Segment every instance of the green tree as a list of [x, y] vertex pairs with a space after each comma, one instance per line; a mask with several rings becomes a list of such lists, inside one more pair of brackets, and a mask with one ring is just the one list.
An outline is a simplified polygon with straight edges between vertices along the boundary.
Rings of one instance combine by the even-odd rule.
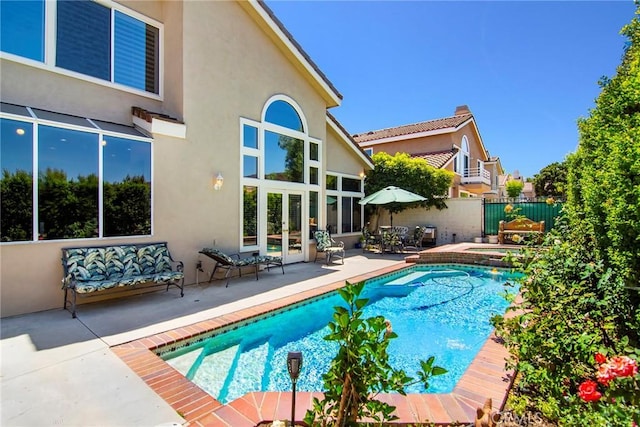
[[[393, 414], [395, 407], [376, 399], [378, 393], [395, 392], [405, 395], [404, 388], [414, 380], [403, 371], [393, 368], [389, 363], [389, 355], [387, 351], [390, 341], [398, 336], [382, 316], [363, 318], [363, 308], [369, 300], [359, 297], [364, 287], [364, 281], [354, 285], [347, 282], [347, 286], [337, 291], [348, 306], [336, 306], [332, 322], [329, 323], [330, 332], [324, 340], [337, 342], [339, 346], [338, 352], [331, 364], [328, 372], [324, 374], [324, 399], [313, 398], [313, 408], [307, 411], [304, 422], [311, 426], [334, 427], [357, 426], [359, 421], [368, 418], [376, 421], [380, 425], [398, 418]], [[448, 372], [443, 368], [433, 365], [435, 359], [432, 355], [427, 361], [421, 361], [421, 369], [418, 373], [419, 380], [427, 389], [430, 378]]]
[[[621, 31], [630, 39], [615, 77], [600, 79], [602, 90], [589, 116], [578, 122], [580, 138], [578, 150], [567, 158], [567, 178], [565, 216], [545, 240], [544, 250], [525, 252], [522, 265], [526, 277], [520, 288], [524, 302], [516, 316], [506, 319], [499, 317], [494, 320], [514, 357], [513, 362], [520, 374], [520, 380], [511, 402], [512, 406], [521, 409], [531, 406], [565, 426], [626, 426], [640, 424], [640, 375], [626, 375], [610, 380], [602, 380], [603, 360], [620, 356], [638, 363], [640, 356], [640, 198], [640, 23], [637, 16]], [[578, 393], [587, 382], [596, 393], [587, 400]]]
[[539, 173], [534, 175], [533, 181], [536, 195], [542, 197], [551, 197], [564, 200], [566, 197], [565, 191], [567, 183], [567, 166], [566, 162], [554, 162], [541, 169]]
[[512, 198], [516, 198], [520, 196], [521, 193], [524, 186], [524, 184], [522, 181], [513, 179], [506, 182], [505, 187], [508, 197]]
[[373, 154], [372, 158], [374, 165], [374, 169], [367, 172], [365, 183], [365, 194], [370, 194], [392, 185], [402, 188], [425, 197], [426, 201], [409, 204], [397, 203], [387, 205], [383, 207], [393, 213], [397, 213], [412, 207], [421, 206], [428, 208], [433, 207], [440, 209], [446, 208], [445, 200], [453, 180], [453, 172], [432, 167], [424, 159], [412, 158], [407, 153], [397, 153], [395, 157], [383, 152]]
[[33, 185], [33, 181], [31, 173], [23, 170], [18, 170], [12, 175], [6, 168], [2, 173], [2, 178], [0, 181], [0, 219], [1, 241], [23, 241], [32, 239], [32, 228], [33, 208], [32, 203]]

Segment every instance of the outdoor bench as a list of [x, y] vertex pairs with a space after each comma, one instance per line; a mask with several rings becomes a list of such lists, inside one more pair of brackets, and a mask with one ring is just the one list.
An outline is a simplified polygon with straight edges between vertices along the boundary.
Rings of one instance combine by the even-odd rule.
[[[76, 319], [76, 300], [78, 294], [85, 296], [100, 291], [116, 288], [130, 288], [140, 284], [148, 283], [154, 286], [175, 286], [180, 289], [182, 298], [184, 294], [184, 265], [182, 261], [174, 261], [171, 256], [166, 242], [155, 242], [157, 243], [126, 244], [102, 246], [70, 247], [62, 248], [62, 254], [64, 301], [63, 309], [67, 309], [67, 302], [71, 304], [72, 317]], [[68, 297], [71, 292], [71, 301]]]
[[545, 230], [545, 221], [536, 222], [526, 218], [519, 218], [508, 222], [501, 220], [499, 223], [498, 240], [500, 244], [504, 244], [506, 240], [510, 243], [521, 243], [525, 238], [530, 237], [537, 241], [541, 239]]

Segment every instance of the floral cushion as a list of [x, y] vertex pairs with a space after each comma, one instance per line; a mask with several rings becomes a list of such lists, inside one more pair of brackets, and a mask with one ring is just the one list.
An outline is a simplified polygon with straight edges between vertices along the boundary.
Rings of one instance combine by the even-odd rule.
[[236, 264], [238, 260], [232, 258], [226, 254], [225, 253], [213, 248], [204, 248], [201, 252], [215, 256], [216, 256], [222, 259], [224, 263], [228, 264], [229, 265], [236, 265]]
[[316, 247], [318, 251], [325, 251], [328, 247], [332, 246], [332, 240], [328, 232], [326, 231], [318, 231], [314, 232], [314, 237], [316, 241]]
[[77, 293], [87, 293], [116, 287], [131, 286], [141, 283], [152, 282], [160, 283], [179, 280], [184, 278], [183, 271], [172, 271], [171, 260], [166, 244], [153, 244], [144, 246], [136, 245], [124, 245], [95, 248], [73, 248], [65, 249], [66, 253], [65, 264], [67, 275], [64, 281], [66, 286], [74, 287]]

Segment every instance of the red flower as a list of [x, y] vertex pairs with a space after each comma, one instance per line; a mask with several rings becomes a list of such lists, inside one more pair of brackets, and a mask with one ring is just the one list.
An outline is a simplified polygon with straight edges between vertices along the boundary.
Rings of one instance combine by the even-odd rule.
[[616, 376], [615, 372], [612, 371], [609, 364], [601, 364], [596, 375], [597, 381], [604, 386], [608, 386], [610, 381], [614, 379]]
[[596, 353], [595, 355], [595, 359], [596, 363], [601, 364], [605, 363], [607, 359], [605, 358], [607, 357], [600, 353]]
[[591, 380], [587, 380], [579, 385], [579, 390], [578, 394], [580, 398], [586, 402], [598, 401], [603, 395], [597, 390], [597, 383]]
[[611, 358], [611, 360], [608, 364], [609, 368], [613, 371], [615, 376], [622, 377], [632, 377], [636, 375], [638, 371], [637, 362], [627, 356], [616, 356]]

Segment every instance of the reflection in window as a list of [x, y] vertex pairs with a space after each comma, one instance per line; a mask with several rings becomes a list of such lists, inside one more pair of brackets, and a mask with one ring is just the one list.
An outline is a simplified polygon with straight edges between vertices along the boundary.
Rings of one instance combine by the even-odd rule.
[[243, 147], [253, 148], [258, 149], [258, 132], [257, 128], [245, 124], [243, 127]]
[[258, 245], [257, 227], [258, 215], [257, 203], [258, 199], [258, 188], [253, 186], [243, 186], [243, 246], [254, 246]]
[[44, 61], [44, 31], [45, 13], [43, 0], [21, 1], [10, 1], [4, 0], [0, 2], [0, 50], [9, 53], [42, 62]]
[[337, 226], [338, 224], [338, 197], [334, 196], [328, 195], [326, 200], [327, 218], [326, 225], [327, 223], [327, 229], [330, 233], [335, 234], [338, 230]]
[[27, 241], [33, 239], [32, 223], [33, 215], [33, 174], [32, 167], [33, 145], [33, 126], [29, 123], [4, 119], [0, 119], [0, 170], [2, 174], [0, 178], [0, 241]]
[[258, 171], [258, 158], [254, 156], [244, 155], [243, 158], [243, 177], [254, 178], [258, 177], [257, 169]]
[[362, 199], [351, 197], [341, 197], [342, 201], [342, 233], [358, 232], [362, 230], [361, 210], [362, 208], [359, 202]]
[[310, 184], [317, 185], [319, 182], [319, 173], [318, 168], [314, 167], [310, 167]]
[[47, 126], [39, 126], [38, 161], [38, 202], [39, 240], [55, 239], [82, 238], [98, 237], [98, 135], [96, 134]]
[[271, 103], [267, 109], [265, 116], [265, 121], [271, 123], [275, 124], [294, 130], [302, 132], [304, 131], [300, 117], [294, 108], [287, 101], [278, 100]]
[[337, 176], [333, 175], [327, 175], [326, 178], [326, 189], [329, 190], [337, 190]]
[[361, 182], [363, 182], [359, 179], [355, 179], [343, 177], [342, 180], [342, 191], [360, 192], [361, 190]]
[[319, 160], [319, 144], [315, 143], [310, 143], [310, 160], [317, 161]]
[[113, 137], [105, 137], [103, 145], [103, 201], [104, 223], [104, 236], [122, 236], [145, 235], [151, 234], [151, 145], [145, 142]]
[[[0, 166], [2, 170], [1, 191], [1, 222], [0, 236], [2, 241], [16, 241], [33, 240], [35, 235], [41, 240], [141, 235], [151, 235], [151, 143], [121, 137], [105, 136], [101, 142], [99, 133], [82, 131], [4, 119], [0, 119], [2, 133], [0, 143]], [[33, 205], [33, 179], [37, 179], [37, 210]], [[37, 151], [38, 168], [33, 171], [34, 145]], [[102, 169], [102, 192], [100, 186], [99, 173]], [[99, 163], [102, 157], [102, 168]]]
[[319, 212], [318, 207], [318, 201], [319, 193], [314, 191], [309, 192], [309, 222], [310, 238], [313, 238], [313, 234], [318, 228], [318, 216]]
[[120, 12], [115, 10], [114, 45], [114, 81], [138, 89], [153, 93], [159, 93], [158, 59], [159, 55], [159, 29]]
[[303, 156], [304, 152], [304, 142], [299, 139], [277, 133], [265, 131], [265, 178], [271, 180], [304, 183], [304, 160]]

